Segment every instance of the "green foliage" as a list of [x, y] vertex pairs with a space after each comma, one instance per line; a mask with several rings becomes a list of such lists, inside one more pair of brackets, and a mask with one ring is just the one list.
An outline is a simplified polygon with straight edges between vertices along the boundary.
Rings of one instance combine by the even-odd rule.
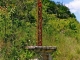
[[[34, 52], [27, 51], [25, 47], [33, 45], [33, 46], [36, 45], [36, 32], [37, 28], [36, 30], [37, 11], [36, 13], [37, 9], [36, 3], [37, 1], [35, 0], [1, 0], [0, 3], [0, 59], [3, 60], [27, 60], [31, 58], [34, 54]], [[42, 9], [43, 17], [43, 45], [48, 46], [55, 46], [53, 45], [57, 46], [58, 50], [53, 54], [52, 54], [54, 58], [54, 60], [80, 60], [80, 50], [79, 52], [80, 44], [80, 25], [78, 21], [76, 19], [75, 15], [72, 13], [71, 13], [69, 9], [61, 3], [55, 3], [54, 1], [48, 0], [44, 0], [42, 1], [43, 5], [43, 11]]]
[[[69, 8], [64, 5], [63, 4], [59, 2], [55, 3], [54, 1], [46, 1], [50, 4], [47, 5], [47, 10], [46, 10], [48, 14], [56, 14], [57, 17], [63, 19], [70, 18], [68, 17], [76, 18], [74, 14], [70, 12]], [[44, 3], [45, 4], [46, 4], [45, 0]]]

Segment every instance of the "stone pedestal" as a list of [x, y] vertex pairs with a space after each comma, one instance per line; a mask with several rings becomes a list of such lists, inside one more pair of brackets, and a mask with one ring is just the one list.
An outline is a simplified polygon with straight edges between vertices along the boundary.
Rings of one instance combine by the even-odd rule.
[[[39, 60], [52, 60], [51, 53], [54, 53], [52, 52], [56, 51], [57, 48], [54, 46], [27, 46], [28, 51], [29, 50], [32, 50], [33, 51], [39, 55], [40, 55], [40, 58], [36, 59]], [[34, 59], [33, 58], [33, 60], [34, 60]]]

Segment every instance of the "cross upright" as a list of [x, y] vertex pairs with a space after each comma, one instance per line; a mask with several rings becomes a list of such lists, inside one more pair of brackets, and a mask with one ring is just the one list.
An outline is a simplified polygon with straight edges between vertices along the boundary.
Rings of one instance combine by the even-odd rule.
[[38, 46], [42, 46], [42, 4], [41, 0], [37, 0], [38, 13], [38, 17], [37, 24], [37, 30], [38, 28], [37, 33], [38, 37], [37, 38], [37, 44]]

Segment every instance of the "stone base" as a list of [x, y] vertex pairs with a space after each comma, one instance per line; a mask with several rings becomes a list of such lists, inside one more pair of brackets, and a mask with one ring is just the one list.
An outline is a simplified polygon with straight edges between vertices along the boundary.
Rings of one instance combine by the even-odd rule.
[[56, 51], [57, 48], [54, 46], [27, 46], [28, 51], [29, 50], [32, 50], [33, 51], [41, 56], [42, 57], [38, 59], [40, 60], [52, 60], [51, 56], [51, 52], [52, 54], [55, 50]]

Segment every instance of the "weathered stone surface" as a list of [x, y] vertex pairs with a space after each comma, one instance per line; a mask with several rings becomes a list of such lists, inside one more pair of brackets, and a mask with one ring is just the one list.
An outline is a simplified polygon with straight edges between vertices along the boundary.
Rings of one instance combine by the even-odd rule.
[[[51, 52], [52, 54], [55, 50], [56, 51], [57, 48], [54, 46], [29, 46], [25, 47], [29, 50], [34, 51], [36, 53], [37, 53], [43, 57], [39, 58], [39, 60], [52, 60], [51, 56]], [[33, 58], [33, 60], [34, 60], [34, 59]]]
[[30, 50], [33, 50], [37, 52], [39, 51], [40, 53], [40, 51], [44, 52], [45, 51], [49, 51], [50, 52], [51, 51], [52, 52], [56, 50], [57, 49], [56, 46], [27, 46], [26, 48]]

